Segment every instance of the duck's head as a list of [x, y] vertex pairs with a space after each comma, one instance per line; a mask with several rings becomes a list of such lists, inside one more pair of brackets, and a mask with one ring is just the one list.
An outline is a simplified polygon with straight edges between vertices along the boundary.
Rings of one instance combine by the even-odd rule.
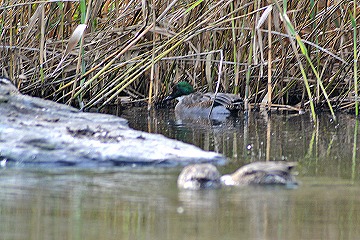
[[187, 82], [185, 81], [179, 81], [173, 88], [173, 92], [162, 101], [167, 101], [186, 95], [188, 95], [194, 92], [194, 91], [193, 87]]
[[215, 189], [220, 187], [220, 173], [214, 165], [207, 163], [203, 163], [201, 164], [194, 164], [186, 166], [181, 172], [178, 178], [177, 183], [179, 188], [184, 189], [192, 190], [209, 189]]

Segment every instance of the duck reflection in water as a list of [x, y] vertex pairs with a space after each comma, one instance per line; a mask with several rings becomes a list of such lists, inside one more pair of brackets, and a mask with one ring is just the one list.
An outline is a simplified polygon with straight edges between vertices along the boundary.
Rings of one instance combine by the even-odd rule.
[[230, 186], [259, 185], [280, 185], [295, 186], [297, 183], [295, 178], [291, 171], [296, 165], [296, 163], [279, 161], [272, 161], [268, 162], [256, 162], [248, 164], [240, 168], [232, 174], [221, 176], [216, 167], [211, 164], [195, 164], [187, 166], [183, 169], [178, 178], [178, 187], [184, 189], [189, 189], [193, 190], [219, 188], [221, 185]]

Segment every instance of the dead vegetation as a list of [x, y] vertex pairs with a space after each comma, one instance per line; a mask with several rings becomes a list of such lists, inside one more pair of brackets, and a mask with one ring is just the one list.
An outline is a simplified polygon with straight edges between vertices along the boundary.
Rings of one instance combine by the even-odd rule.
[[83, 109], [100, 108], [130, 98], [130, 101], [144, 101], [151, 105], [163, 97], [173, 82], [186, 79], [201, 90], [214, 91], [219, 80], [220, 91], [238, 93], [253, 107], [265, 106], [277, 109], [308, 110], [315, 116], [316, 110], [345, 111], [357, 111], [358, 92], [357, 88], [359, 31], [359, 7], [355, 1], [230, 1], [157, 1], [119, 0], [95, 1], [91, 0], [69, 1], [31, 1], [3, 0], [0, 9], [0, 28], [1, 74], [11, 78], [22, 92], [74, 105]]

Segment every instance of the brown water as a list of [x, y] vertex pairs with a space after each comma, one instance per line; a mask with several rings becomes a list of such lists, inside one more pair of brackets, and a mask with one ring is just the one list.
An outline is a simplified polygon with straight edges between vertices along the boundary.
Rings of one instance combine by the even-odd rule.
[[335, 123], [327, 116], [320, 116], [318, 125], [314, 127], [308, 116], [286, 115], [272, 115], [270, 119], [265, 115], [251, 115], [246, 122], [243, 118], [233, 119], [221, 123], [204, 121], [176, 121], [173, 112], [164, 110], [148, 113], [140, 108], [123, 114], [134, 128], [155, 133], [161, 133], [167, 136], [198, 145], [202, 148], [221, 152], [229, 157], [229, 163], [218, 168], [224, 174], [232, 171], [244, 164], [256, 160], [274, 160], [285, 159], [298, 162], [298, 179], [301, 183], [297, 189], [289, 189], [278, 187], [258, 187], [226, 188], [208, 191], [179, 191], [176, 186], [176, 179], [181, 168], [163, 168], [145, 167], [141, 168], [85, 169], [74, 168], [44, 169], [17, 167], [0, 169], [0, 239], [204, 239], [210, 240], [225, 239], [358, 239], [360, 235], [360, 172], [358, 151], [353, 151], [354, 145], [359, 146], [359, 138], [355, 127], [356, 121], [348, 116], [339, 116], [339, 122]]

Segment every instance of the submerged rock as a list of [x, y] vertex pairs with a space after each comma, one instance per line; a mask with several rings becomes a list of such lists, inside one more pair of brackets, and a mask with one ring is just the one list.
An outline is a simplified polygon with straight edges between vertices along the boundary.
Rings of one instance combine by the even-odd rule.
[[35, 164], [96, 166], [147, 165], [155, 164], [172, 165], [185, 164], [199, 162], [222, 162], [226, 160], [222, 155], [212, 152], [207, 152], [189, 144], [167, 138], [159, 134], [152, 134], [134, 130], [129, 128], [125, 119], [111, 115], [94, 113], [85, 113], [69, 106], [41, 99], [20, 94], [7, 78], [0, 77], [0, 160], [3, 164]]

